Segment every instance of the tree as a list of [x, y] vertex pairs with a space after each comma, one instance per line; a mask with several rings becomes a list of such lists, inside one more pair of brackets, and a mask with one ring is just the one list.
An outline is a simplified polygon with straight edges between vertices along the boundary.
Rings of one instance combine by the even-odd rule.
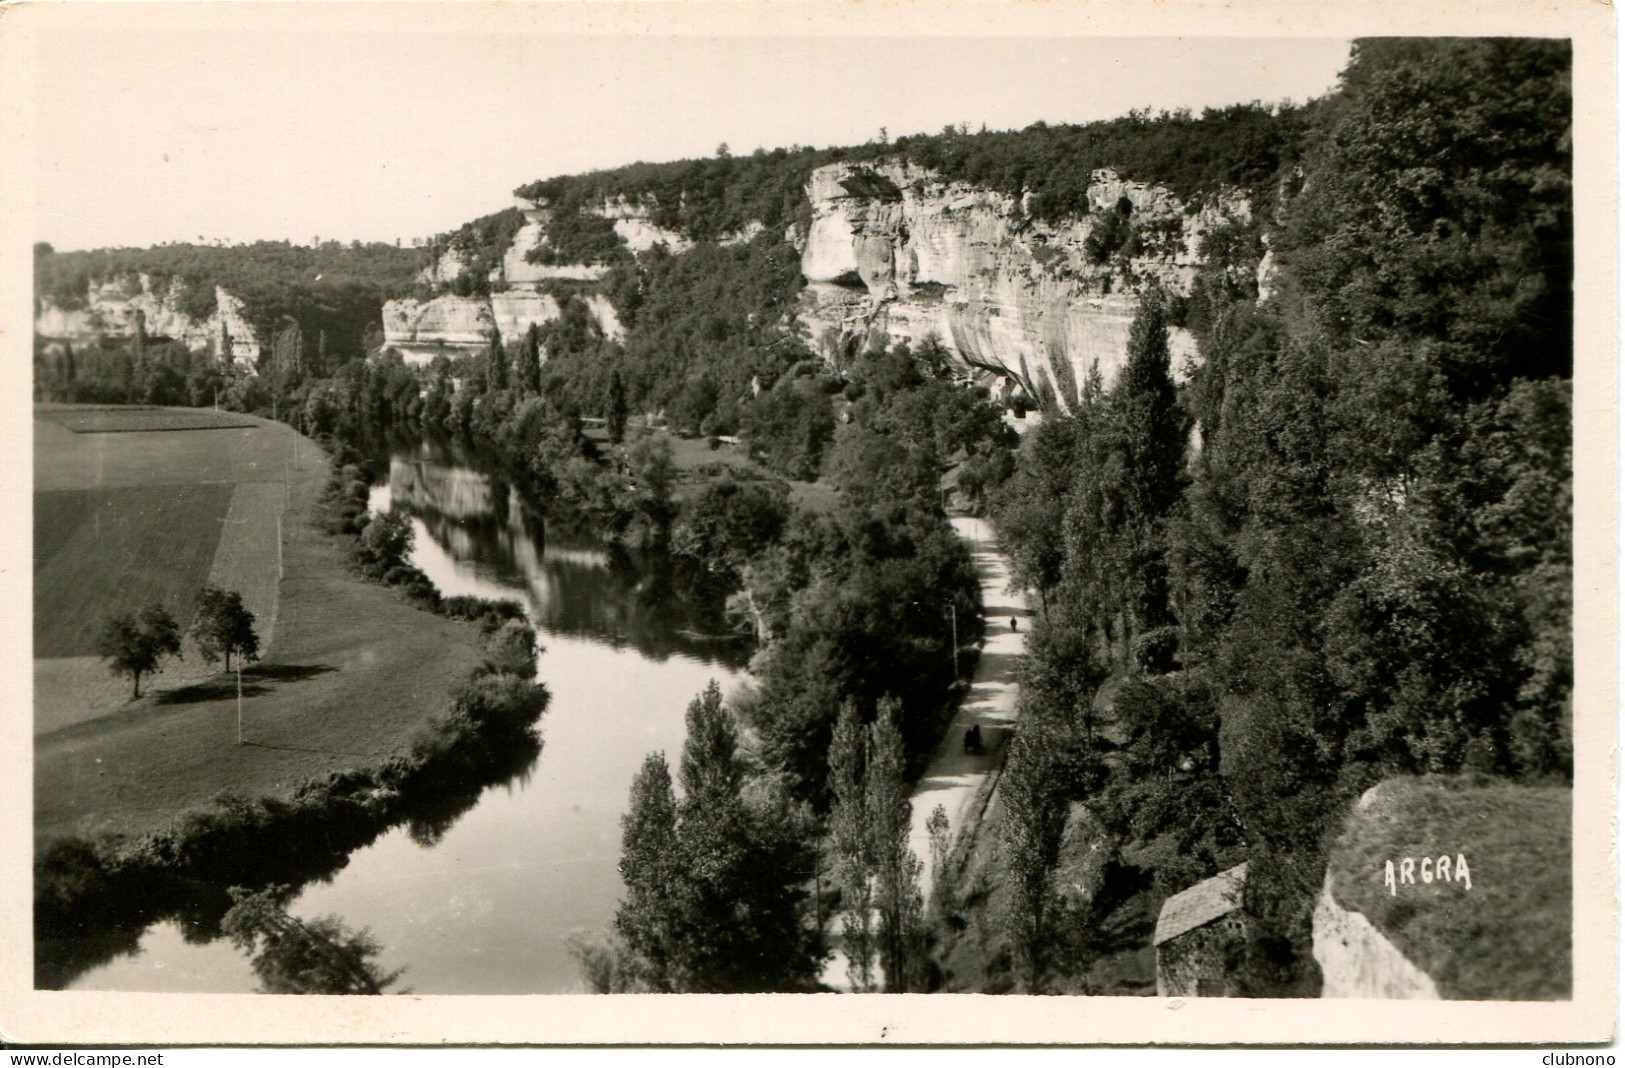
[[1014, 942], [1024, 992], [1036, 993], [1047, 965], [1049, 941], [1050, 875], [1058, 853], [1067, 813], [1059, 771], [1061, 743], [1054, 726], [1026, 707], [1021, 730], [1014, 735], [1000, 787], [1006, 812], [1000, 827], [1008, 865], [1012, 878], [1011, 910], [1007, 919]]
[[1155, 290], [1143, 297], [1131, 326], [1125, 366], [1109, 397], [1121, 427], [1122, 445], [1142, 516], [1152, 519], [1168, 514], [1182, 487], [1186, 436], [1185, 421], [1177, 402], [1175, 387], [1171, 374], [1164, 295]]
[[165, 656], [182, 657], [180, 629], [170, 614], [160, 603], [146, 606], [140, 613], [121, 613], [106, 619], [98, 642], [97, 653], [109, 662], [114, 675], [131, 676], [133, 683], [132, 699], [140, 697], [140, 680], [142, 675], [156, 672]]
[[521, 346], [517, 369], [518, 387], [523, 394], [534, 395], [539, 391], [541, 378], [540, 335], [538, 324], [532, 322], [528, 328]]
[[834, 877], [841, 890], [843, 945], [848, 964], [848, 980], [854, 992], [873, 991], [873, 967], [875, 951], [873, 925], [873, 836], [870, 829], [870, 811], [866, 801], [865, 759], [868, 740], [855, 702], [849, 699], [841, 705], [829, 752], [829, 790], [833, 799], [829, 820], [829, 830], [834, 856]]
[[740, 482], [728, 478], [721, 481], [709, 482], [682, 508], [672, 536], [672, 550], [704, 565], [710, 571], [724, 576], [734, 587], [744, 568], [780, 538], [791, 510], [783, 484]]
[[625, 388], [619, 369], [612, 373], [610, 384], [606, 418], [609, 440], [614, 444], [620, 444], [624, 438], [628, 412], [628, 406]]
[[922, 955], [923, 906], [919, 882], [922, 865], [909, 844], [911, 815], [903, 739], [898, 724], [902, 705], [892, 697], [878, 702], [876, 720], [865, 729], [853, 700], [843, 703], [830, 748], [831, 835], [836, 859], [836, 877], [842, 889], [843, 929], [851, 984], [855, 991], [873, 991], [876, 956], [886, 992], [905, 992], [918, 986], [917, 967]]
[[199, 607], [191, 632], [205, 661], [212, 664], [224, 657], [226, 670], [231, 671], [232, 655], [238, 655], [241, 661], [258, 660], [259, 638], [254, 628], [255, 616], [245, 608], [240, 593], [206, 585], [199, 591]]
[[669, 440], [664, 435], [646, 433], [637, 438], [626, 450], [627, 467], [636, 487], [635, 501], [640, 511], [657, 530], [666, 529], [676, 511], [673, 493], [676, 480], [676, 468]]
[[770, 468], [790, 478], [808, 480], [816, 478], [825, 448], [834, 435], [835, 419], [828, 399], [814, 383], [805, 379], [784, 377], [745, 408], [743, 431], [748, 437], [752, 454], [761, 458]]
[[62, 358], [60, 397], [64, 402], [73, 403], [77, 398], [77, 371], [75, 354], [71, 343], [64, 342]]
[[304, 376], [304, 347], [302, 330], [297, 319], [286, 314], [283, 318], [284, 325], [275, 335], [270, 353], [271, 363], [270, 385], [273, 395], [274, 405], [279, 405], [286, 393], [299, 385]]
[[880, 924], [880, 954], [887, 992], [904, 992], [920, 987], [917, 974], [923, 951], [923, 902], [919, 884], [922, 864], [909, 845], [911, 809], [903, 740], [899, 725], [902, 704], [893, 698], [884, 698], [878, 703], [876, 721], [870, 726], [865, 788], [873, 845]]
[[720, 688], [713, 679], [701, 695], [690, 702], [686, 714], [687, 735], [679, 771], [679, 781], [684, 791], [685, 803], [703, 805], [738, 794], [742, 776], [736, 756], [736, 735], [731, 719], [724, 708]]
[[635, 959], [640, 980], [657, 993], [677, 991], [675, 922], [677, 918], [676, 879], [680, 862], [676, 854], [677, 808], [668, 766], [662, 753], [649, 754], [633, 781], [628, 811], [622, 818], [622, 857], [619, 867], [626, 892], [614, 918], [614, 927]]
[[405, 563], [413, 548], [415, 533], [408, 515], [403, 511], [391, 511], [374, 515], [362, 532], [360, 546], [366, 561], [380, 574]]
[[623, 820], [622, 876], [627, 890], [614, 925], [636, 962], [635, 969], [649, 989], [672, 992], [727, 993], [813, 990], [821, 954], [821, 933], [806, 924], [804, 876], [812, 867], [810, 816], [773, 783], [746, 783], [738, 757], [736, 732], [715, 683], [688, 705], [688, 733], [678, 775], [684, 791], [681, 802], [674, 800], [670, 773], [662, 754], [651, 754], [633, 783], [631, 807]]
[[500, 334], [493, 332], [489, 342], [486, 363], [486, 378], [488, 392], [494, 392], [508, 389], [508, 377], [507, 358]]

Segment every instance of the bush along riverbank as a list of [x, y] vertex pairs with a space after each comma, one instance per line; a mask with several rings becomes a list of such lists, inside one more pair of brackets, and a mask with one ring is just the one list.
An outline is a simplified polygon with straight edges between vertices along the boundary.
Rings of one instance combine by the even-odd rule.
[[373, 580], [399, 587], [420, 608], [478, 623], [487, 639], [483, 662], [451, 688], [449, 712], [391, 758], [303, 782], [289, 797], [220, 795], [211, 807], [181, 815], [167, 829], [139, 837], [59, 838], [35, 857], [35, 982], [40, 989], [61, 989], [83, 972], [134, 948], [147, 926], [162, 919], [176, 919], [188, 940], [207, 941], [222, 936], [221, 922], [232, 905], [231, 888], [297, 887], [341, 870], [350, 854], [402, 823], [415, 840], [432, 845], [491, 786], [507, 781], [533, 765], [543, 746], [535, 727], [550, 699], [546, 687], [535, 679], [537, 641], [518, 604], [439, 596], [422, 573], [404, 563], [412, 533], [380, 517], [357, 524], [347, 515], [351, 481], [340, 474], [329, 486], [320, 523], [340, 536], [352, 538], [357, 569]]

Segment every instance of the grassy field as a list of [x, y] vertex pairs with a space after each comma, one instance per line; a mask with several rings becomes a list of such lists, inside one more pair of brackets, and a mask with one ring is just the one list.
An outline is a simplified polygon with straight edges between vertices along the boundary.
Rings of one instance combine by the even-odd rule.
[[184, 629], [195, 613], [198, 588], [208, 579], [234, 488], [226, 483], [90, 490], [61, 490], [36, 494], [34, 587], [34, 656], [39, 659], [94, 654], [101, 625], [109, 614], [137, 610], [152, 603], [163, 603]]
[[[164, 671], [139, 702], [121, 702], [103, 715], [86, 719], [71, 708], [53, 713], [62, 726], [35, 735], [35, 831], [38, 842], [68, 834], [137, 833], [156, 828], [224, 791], [285, 796], [303, 780], [402, 750], [412, 733], [448, 710], [448, 685], [479, 660], [476, 629], [413, 609], [389, 590], [363, 582], [346, 571], [344, 549], [311, 525], [327, 465], [306, 441], [298, 468], [293, 467], [293, 430], [258, 420], [253, 428], [203, 432], [75, 435], [49, 420], [35, 420], [37, 500], [63, 493], [153, 493], [191, 502], [191, 526], [201, 528], [199, 487], [212, 482], [214, 539], [204, 575], [262, 605], [270, 598], [275, 625], [263, 663], [244, 673], [245, 746], [236, 745], [236, 680], [188, 660], [185, 672]], [[91, 657], [38, 660], [35, 671], [71, 703], [114, 680]], [[72, 538], [61, 544], [39, 544], [44, 568], [68, 568], [76, 562], [88, 598], [123, 580], [112, 565], [86, 558]], [[83, 505], [61, 498], [38, 509], [47, 532], [83, 528]], [[167, 512], [130, 510], [132, 524], [167, 526]], [[276, 514], [281, 513], [285, 576], [277, 583]], [[162, 530], [126, 535], [135, 540], [167, 537]], [[123, 439], [114, 449], [93, 444]], [[73, 479], [102, 479], [72, 486]]]
[[56, 423], [76, 433], [145, 432], [243, 427], [252, 428], [260, 425], [251, 418], [234, 413], [202, 409], [174, 409], [133, 406], [111, 406], [107, 407], [40, 405], [36, 411], [36, 417]]
[[[57, 491], [184, 484], [280, 481], [288, 477], [297, 458], [293, 430], [261, 420], [256, 425], [177, 433], [148, 432], [76, 434], [52, 419], [34, 418], [34, 493]], [[301, 448], [308, 455], [312, 450], [307, 441]]]
[[[1369, 801], [1354, 810], [1328, 861], [1338, 903], [1363, 913], [1406, 957], [1431, 976], [1445, 998], [1508, 1000], [1568, 998], [1572, 988], [1572, 789], [1432, 778], [1388, 780], [1376, 787]], [[1443, 856], [1467, 860], [1471, 886], [1459, 879], [1403, 882], [1397, 877], [1392, 894], [1384, 881], [1387, 862]]]

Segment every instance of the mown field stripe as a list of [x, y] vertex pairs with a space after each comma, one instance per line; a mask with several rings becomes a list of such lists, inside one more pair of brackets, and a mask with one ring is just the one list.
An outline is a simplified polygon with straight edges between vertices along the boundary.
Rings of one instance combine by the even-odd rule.
[[156, 601], [165, 605], [184, 629], [195, 611], [197, 590], [208, 576], [234, 489], [223, 484], [91, 491], [81, 497], [77, 524], [59, 520], [62, 527], [73, 527], [65, 542], [35, 574], [35, 658], [67, 657], [94, 654], [98, 631], [110, 613], [138, 610]]
[[207, 578], [211, 585], [240, 593], [248, 610], [254, 614], [262, 656], [271, 649], [278, 613], [278, 516], [283, 506], [285, 490], [283, 482], [238, 483], [233, 493], [227, 514], [221, 522], [221, 535]]

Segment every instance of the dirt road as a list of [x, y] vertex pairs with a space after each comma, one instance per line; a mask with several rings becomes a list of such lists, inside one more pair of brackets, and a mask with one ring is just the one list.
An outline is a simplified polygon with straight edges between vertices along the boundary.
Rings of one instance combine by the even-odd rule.
[[[922, 892], [929, 901], [932, 875], [928, 823], [935, 808], [941, 804], [949, 818], [949, 842], [956, 838], [967, 821], [979, 815], [970, 809], [991, 772], [1002, 764], [1004, 746], [1016, 718], [1016, 669], [1024, 648], [1029, 615], [1023, 594], [1007, 592], [1010, 579], [1007, 561], [997, 550], [991, 525], [979, 518], [957, 516], [950, 521], [958, 534], [970, 544], [980, 583], [987, 636], [969, 692], [931, 758], [912, 795], [911, 845], [923, 864]], [[973, 725], [981, 728], [982, 752], [966, 752], [965, 734]]]

